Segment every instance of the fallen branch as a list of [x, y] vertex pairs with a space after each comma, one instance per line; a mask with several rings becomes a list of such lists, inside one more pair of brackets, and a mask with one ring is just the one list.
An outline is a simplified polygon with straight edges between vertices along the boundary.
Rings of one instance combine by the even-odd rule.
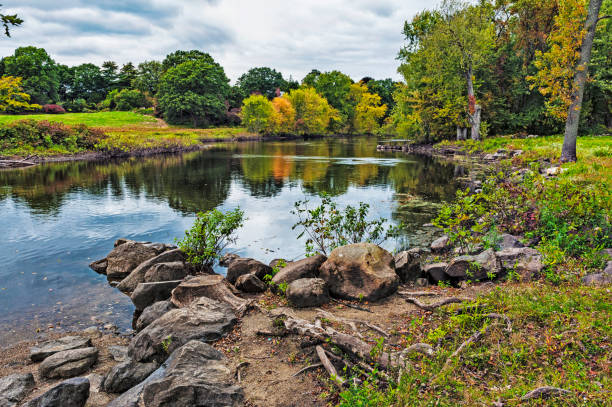
[[510, 319], [510, 318], [503, 314], [493, 313], [492, 313], [485, 315], [486, 318], [495, 319], [499, 319], [503, 320], [506, 324], [506, 326], [505, 331], [509, 333], [513, 332], [512, 331], [512, 323]]
[[317, 309], [320, 315], [321, 315], [325, 318], [338, 321], [347, 325], [360, 337], [362, 337], [357, 328], [354, 324], [360, 324], [365, 326], [375, 331], [388, 338], [390, 335], [385, 331], [381, 328], [377, 326], [366, 321], [355, 319], [348, 319], [337, 316], [329, 312], [325, 311], [321, 309]]
[[440, 295], [440, 293], [433, 291], [419, 291], [415, 292], [403, 291], [398, 291], [397, 293], [402, 296], [414, 297], [423, 296], [436, 296]]
[[316, 346], [316, 352], [323, 366], [329, 374], [331, 379], [335, 382], [341, 387], [347, 382], [340, 376], [338, 374], [335, 368], [328, 358], [324, 349], [320, 346]]
[[323, 366], [323, 364], [322, 363], [319, 363], [311, 365], [305, 367], [301, 369], [293, 375], [292, 376], [292, 377], [296, 377], [301, 374], [309, 370], [313, 370]]
[[421, 302], [417, 299], [412, 297], [406, 297], [405, 300], [410, 303], [412, 303], [418, 307], [427, 311], [431, 311], [442, 306], [455, 303], [461, 303], [468, 300], [455, 297], [451, 297], [431, 304], [425, 304]]
[[524, 395], [521, 399], [521, 401], [527, 401], [532, 399], [553, 396], [558, 396], [564, 394], [571, 394], [571, 392], [565, 389], [554, 387], [549, 386], [545, 386], [533, 390]]
[[351, 308], [362, 311], [372, 313], [373, 311], [350, 303], [346, 303], [332, 298], [331, 301], [345, 306]]
[[284, 330], [269, 331], [259, 330], [257, 332], [256, 330], [256, 335], [263, 336], [281, 337], [285, 337], [288, 333]]
[[434, 348], [431, 346], [427, 344], [423, 343], [416, 343], [405, 349], [400, 353], [404, 357], [412, 353], [420, 353], [427, 356], [433, 356], [435, 352]]
[[249, 365], [251, 364], [248, 362], [241, 362], [240, 364], [236, 366], [236, 374], [238, 383], [241, 383], [241, 378], [240, 369]]

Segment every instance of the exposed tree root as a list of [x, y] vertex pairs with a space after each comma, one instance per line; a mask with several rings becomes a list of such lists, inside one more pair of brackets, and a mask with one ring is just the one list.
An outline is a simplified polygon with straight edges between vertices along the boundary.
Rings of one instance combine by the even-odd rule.
[[363, 307], [349, 303], [343, 302], [332, 298], [331, 301], [345, 306], [351, 308], [362, 311], [372, 313], [373, 311]]
[[385, 331], [381, 328], [366, 321], [354, 319], [348, 319], [339, 317], [329, 312], [325, 311], [321, 309], [316, 309], [322, 317], [325, 318], [343, 323], [351, 327], [351, 328], [361, 339], [362, 337], [355, 324], [360, 324], [365, 326], [372, 330], [376, 331], [385, 337], [388, 338], [390, 335]]
[[439, 296], [440, 294], [439, 292], [431, 291], [418, 291], [414, 292], [404, 291], [398, 291], [397, 293], [402, 296], [414, 297], [425, 296]]
[[494, 313], [490, 313], [484, 316], [487, 318], [494, 319], [499, 319], [503, 320], [506, 324], [506, 328], [504, 330], [509, 333], [513, 332], [512, 331], [512, 323], [510, 319], [510, 318], [503, 314]]
[[319, 345], [315, 348], [318, 356], [323, 366], [328, 373], [332, 381], [333, 381], [341, 387], [346, 383], [346, 380], [339, 375], [338, 374], [335, 368], [329, 359], [324, 349]]
[[520, 401], [527, 401], [533, 399], [553, 396], [557, 396], [565, 394], [571, 394], [571, 392], [565, 389], [555, 387], [547, 386], [543, 386], [545, 387], [540, 387], [529, 392], [522, 397]]
[[431, 304], [426, 304], [413, 297], [405, 297], [405, 300], [410, 303], [412, 303], [418, 307], [427, 311], [431, 311], [442, 306], [455, 303], [461, 303], [469, 299], [463, 299], [455, 297], [451, 297]]
[[307, 371], [316, 369], [320, 367], [324, 367], [322, 363], [318, 363], [316, 364], [310, 365], [303, 368], [299, 370], [299, 371], [292, 375], [292, 377], [296, 377], [303, 373]]

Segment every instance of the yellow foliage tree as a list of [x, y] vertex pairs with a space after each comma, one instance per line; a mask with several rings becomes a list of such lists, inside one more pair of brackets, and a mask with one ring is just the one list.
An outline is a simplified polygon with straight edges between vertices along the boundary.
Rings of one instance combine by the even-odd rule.
[[290, 133], [294, 130], [295, 122], [296, 111], [289, 100], [281, 97], [277, 97], [272, 100], [272, 105], [275, 113], [274, 116], [274, 123], [275, 131], [279, 133]]
[[41, 106], [37, 104], [30, 104], [30, 95], [24, 92], [21, 85], [22, 77], [4, 76], [0, 79], [0, 112], [18, 112], [36, 110], [41, 108]]
[[330, 106], [326, 99], [318, 94], [315, 89], [309, 88], [294, 89], [289, 94], [283, 95], [291, 104], [295, 110], [295, 132], [302, 134], [323, 134], [328, 132], [329, 124], [332, 119], [338, 120], [338, 114], [337, 110]]
[[380, 128], [380, 123], [384, 116], [387, 109], [386, 105], [381, 105], [381, 100], [380, 95], [369, 93], [365, 84], [360, 83], [351, 84], [349, 95], [350, 99], [356, 104], [352, 127], [357, 133], [371, 134]]

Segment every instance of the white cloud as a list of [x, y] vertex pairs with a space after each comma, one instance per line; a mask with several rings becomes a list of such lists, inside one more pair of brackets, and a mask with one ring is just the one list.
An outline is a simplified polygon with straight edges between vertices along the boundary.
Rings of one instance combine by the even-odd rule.
[[69, 0], [50, 4], [42, 0], [24, 0], [15, 5], [7, 0], [3, 9], [5, 13], [18, 13], [25, 21], [23, 26], [12, 30], [13, 38], [0, 40], [0, 55], [11, 55], [16, 47], [32, 45], [45, 48], [58, 62], [71, 65], [87, 62], [101, 63], [106, 60], [136, 63], [153, 59], [161, 60], [167, 54], [178, 49], [198, 49], [208, 52], [224, 66], [229, 77], [234, 80], [253, 66], [270, 66], [299, 80], [313, 68], [323, 71], [338, 69], [356, 79], [366, 76], [399, 78], [396, 72], [398, 62], [394, 59], [403, 42], [401, 32], [404, 20], [409, 19], [418, 11], [434, 6], [431, 1], [423, 0], [404, 1], [396, 0], [314, 0], [304, 1], [268, 0], [264, 1], [244, 0], [139, 0], [132, 1], [104, 0], [94, 2], [83, 0]]

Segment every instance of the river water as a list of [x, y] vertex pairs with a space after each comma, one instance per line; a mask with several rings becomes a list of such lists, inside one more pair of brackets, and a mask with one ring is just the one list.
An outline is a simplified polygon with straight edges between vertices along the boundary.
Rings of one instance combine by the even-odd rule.
[[298, 232], [291, 229], [297, 218], [290, 213], [295, 201], [309, 199], [314, 207], [321, 192], [332, 194], [341, 206], [362, 201], [370, 204], [372, 216], [385, 218], [394, 223], [405, 222], [402, 238], [385, 244], [390, 251], [426, 243], [431, 237], [431, 229], [421, 226], [430, 220], [441, 202], [451, 199], [459, 185], [454, 176], [456, 170], [453, 164], [428, 157], [376, 151], [377, 138], [356, 137], [281, 142], [218, 144], [199, 152], [102, 162], [52, 163], [24, 169], [0, 171], [0, 346], [50, 330], [67, 330], [111, 323], [123, 330], [130, 329], [133, 308], [128, 297], [108, 285], [105, 277], [87, 268], [90, 262], [107, 255], [117, 238], [124, 237], [136, 240], [172, 243], [191, 225], [197, 212], [218, 208], [224, 210], [241, 207], [248, 219], [239, 233], [239, 240], [230, 251], [266, 262], [279, 257], [290, 259], [303, 258], [304, 242], [297, 239]]

